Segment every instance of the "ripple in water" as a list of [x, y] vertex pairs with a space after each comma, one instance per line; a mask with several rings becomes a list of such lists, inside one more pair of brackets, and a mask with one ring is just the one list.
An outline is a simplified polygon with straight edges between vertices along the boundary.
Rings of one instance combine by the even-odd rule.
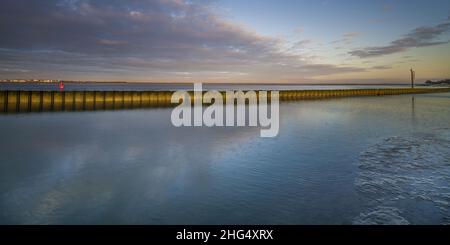
[[437, 129], [433, 133], [423, 134], [416, 134], [406, 137], [394, 137], [386, 138], [381, 142], [368, 148], [360, 155], [359, 172], [355, 182], [356, 189], [363, 197], [368, 199], [366, 210], [352, 221], [356, 224], [404, 224], [429, 223], [450, 224], [450, 129]]

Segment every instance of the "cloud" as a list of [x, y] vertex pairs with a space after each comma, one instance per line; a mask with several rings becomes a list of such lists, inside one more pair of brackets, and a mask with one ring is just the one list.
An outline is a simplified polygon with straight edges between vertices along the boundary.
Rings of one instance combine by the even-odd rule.
[[293, 43], [290, 48], [292, 50], [304, 49], [307, 46], [313, 43], [314, 42], [310, 39], [303, 39], [305, 40], [300, 40]]
[[393, 41], [388, 45], [384, 46], [372, 47], [368, 47], [354, 50], [349, 52], [350, 55], [355, 56], [362, 58], [374, 57], [392, 54], [406, 51], [412, 48], [424, 47], [438, 45], [447, 43], [450, 41], [441, 41], [437, 40], [441, 35], [450, 31], [450, 20], [445, 22], [434, 26], [423, 27], [419, 27], [413, 30], [401, 38]]
[[[280, 51], [283, 41], [279, 39], [260, 35], [228, 21], [213, 11], [207, 0], [197, 1], [169, 0], [42, 0], [38, 1], [16, 0], [1, 0], [0, 8], [0, 62], [11, 71], [15, 69], [27, 69], [36, 74], [65, 75], [70, 74], [74, 77], [84, 74], [102, 75], [149, 80], [162, 78], [173, 81], [179, 79], [179, 74], [192, 74], [192, 79], [202, 79], [207, 78], [206, 74], [230, 74], [228, 78], [233, 79], [233, 74], [249, 74], [245, 79], [256, 80], [262, 78], [275, 81], [281, 73], [301, 77], [354, 71], [358, 68], [336, 66], [324, 64], [312, 64], [299, 55], [287, 54]], [[2, 72], [3, 76], [15, 74]]]
[[305, 30], [304, 27], [300, 26], [301, 27], [297, 27], [294, 31], [295, 33], [300, 34], [304, 33]]
[[101, 39], [100, 39], [97, 41], [99, 44], [108, 45], [124, 45], [128, 43], [124, 41], [115, 40]]
[[356, 32], [348, 32], [350, 33], [346, 33], [342, 36], [344, 36], [344, 38], [352, 38], [356, 37], [360, 35], [360, 33]]
[[372, 69], [377, 70], [382, 70], [391, 69], [394, 67], [386, 65], [381, 65], [379, 66], [373, 66]]
[[351, 45], [356, 37], [360, 36], [360, 33], [356, 32], [351, 32], [347, 33], [344, 33], [342, 36], [342, 38], [331, 42], [331, 44], [336, 44]]

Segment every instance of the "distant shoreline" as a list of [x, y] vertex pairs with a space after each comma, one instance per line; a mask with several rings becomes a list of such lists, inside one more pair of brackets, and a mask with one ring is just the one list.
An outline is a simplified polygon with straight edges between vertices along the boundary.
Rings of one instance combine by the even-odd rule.
[[[207, 85], [268, 85], [291, 86], [392, 86], [409, 86], [411, 83], [237, 83], [239, 82], [233, 83], [214, 83], [202, 82], [202, 84]], [[138, 82], [116, 81], [67, 81], [61, 80], [65, 83], [82, 84], [141, 84], [164, 85], [191, 85], [195, 82], [185, 82], [187, 83], [179, 82]], [[0, 79], [0, 84], [52, 84], [60, 82], [58, 81], [47, 82], [37, 81], [22, 81], [18, 82], [12, 81], [1, 81]], [[430, 86], [424, 83], [416, 83], [415, 86]]]

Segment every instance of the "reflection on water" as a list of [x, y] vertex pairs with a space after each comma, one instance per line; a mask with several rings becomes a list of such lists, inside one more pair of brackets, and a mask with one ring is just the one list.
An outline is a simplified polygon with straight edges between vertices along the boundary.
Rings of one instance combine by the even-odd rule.
[[275, 224], [341, 224], [364, 223], [436, 224], [449, 223], [450, 165], [449, 161], [450, 121], [449, 94], [428, 94], [424, 95], [407, 96], [350, 98], [286, 103], [280, 106], [280, 135], [275, 138], [259, 138], [259, 128], [238, 127], [232, 128], [173, 128], [170, 122], [170, 109], [149, 109], [121, 111], [21, 114], [0, 114], [0, 224]]

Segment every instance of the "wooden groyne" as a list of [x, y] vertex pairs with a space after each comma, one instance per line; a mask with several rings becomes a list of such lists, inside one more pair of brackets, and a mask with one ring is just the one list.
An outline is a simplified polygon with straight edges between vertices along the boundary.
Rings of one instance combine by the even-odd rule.
[[[0, 112], [7, 113], [24, 112], [64, 111], [103, 110], [125, 109], [155, 107], [167, 107], [177, 105], [171, 103], [172, 91], [61, 91], [0, 91]], [[320, 99], [344, 97], [367, 96], [378, 96], [408, 94], [435, 93], [450, 92], [450, 88], [418, 88], [410, 89], [404, 88], [392, 89], [356, 89], [334, 90], [298, 90], [280, 91], [280, 101], [291, 101], [313, 99]]]

